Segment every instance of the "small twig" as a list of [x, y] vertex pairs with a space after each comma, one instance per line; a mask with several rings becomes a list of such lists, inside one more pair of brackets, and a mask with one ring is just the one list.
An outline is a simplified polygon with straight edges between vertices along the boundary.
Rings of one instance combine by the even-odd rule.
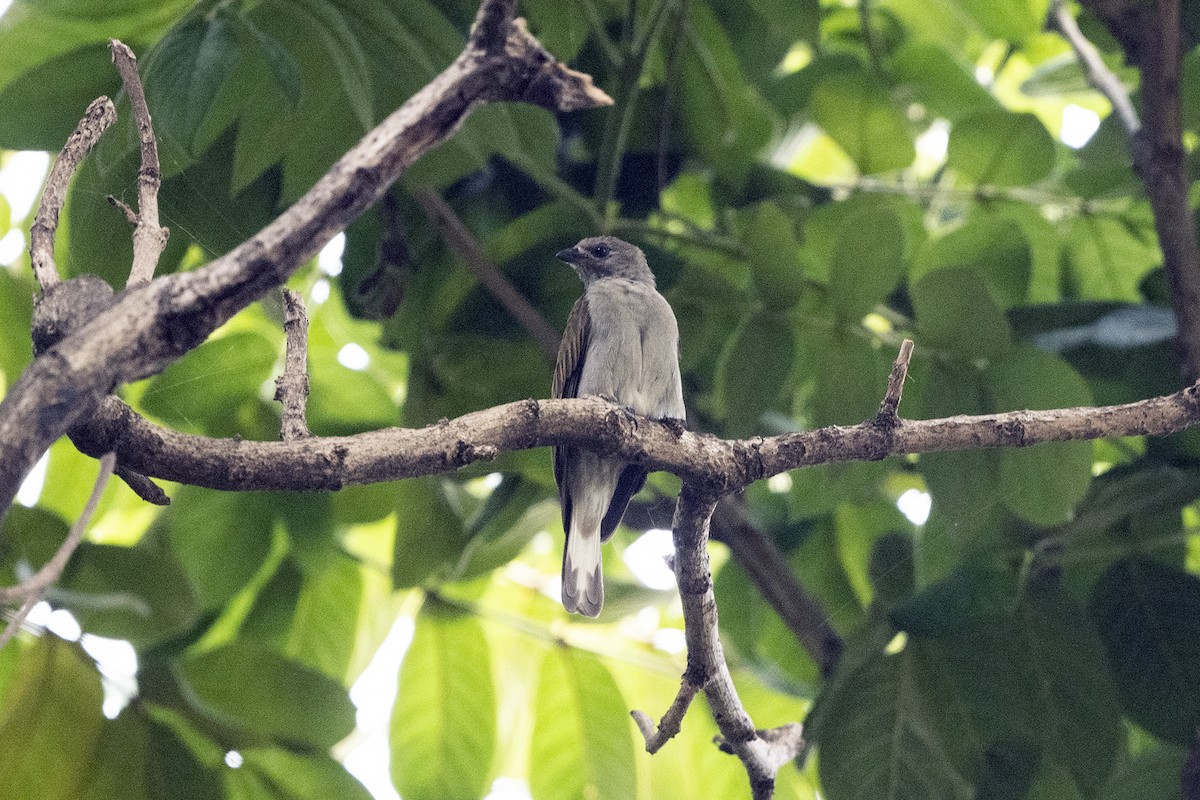
[[1106, 65], [1096, 47], [1084, 36], [1075, 19], [1066, 6], [1065, 0], [1052, 0], [1050, 10], [1049, 25], [1060, 33], [1070, 45], [1082, 67], [1089, 83], [1108, 100], [1117, 114], [1127, 135], [1132, 138], [1141, 130], [1141, 122], [1128, 92], [1117, 76]]
[[97, 507], [116, 464], [116, 454], [109, 452], [100, 459], [100, 469], [93, 489], [80, 515], [72, 526], [66, 538], [51, 559], [36, 573], [17, 586], [0, 588], [0, 602], [10, 602], [17, 599], [22, 599], [22, 605], [0, 635], [0, 649], [12, 638], [31, 610], [42, 598], [48, 588], [60, 578], [69, 560], [81, 542], [86, 529]]
[[136, 227], [138, 223], [138, 216], [136, 211], [125, 202], [113, 195], [108, 195], [106, 199], [112, 205], [122, 212], [130, 226]]
[[290, 441], [310, 436], [306, 421], [306, 403], [310, 390], [307, 369], [307, 340], [308, 322], [302, 297], [298, 291], [284, 288], [283, 293], [285, 304], [284, 328], [286, 336], [286, 348], [283, 374], [277, 378], [274, 398], [282, 404], [281, 438], [285, 441]]
[[438, 227], [449, 246], [493, 296], [533, 337], [542, 350], [552, 360], [556, 359], [560, 338], [559, 334], [519, 290], [514, 286], [489, 257], [467, 227], [440, 195], [428, 188], [415, 191], [415, 196], [429, 218]]
[[[161, 173], [156, 140], [144, 92], [138, 72], [136, 57], [130, 48], [118, 40], [112, 39], [109, 44], [113, 60], [131, 104], [132, 113], [139, 133], [141, 163], [138, 175], [138, 212], [133, 234], [133, 260], [127, 286], [132, 287], [150, 282], [169, 237], [169, 230], [159, 225], [158, 193], [161, 182]], [[126, 216], [130, 216], [130, 210], [125, 207]]]
[[889, 378], [886, 391], [875, 419], [879, 422], [894, 426], [898, 421], [898, 409], [902, 396], [903, 388], [914, 346], [913, 340], [907, 338], [902, 341], [899, 352], [894, 362]]
[[670, 739], [679, 733], [682, 721], [694, 697], [703, 687], [694, 685], [685, 677], [675, 698], [657, 726], [646, 713], [635, 709], [630, 712], [644, 738], [647, 752], [654, 755]]
[[140, 499], [153, 505], [164, 506], [170, 505], [170, 498], [160, 487], [149, 478], [142, 474], [118, 464], [114, 472]]
[[92, 102], [74, 131], [67, 140], [51, 169], [30, 233], [30, 254], [33, 271], [43, 293], [60, 282], [54, 257], [54, 241], [60, 215], [71, 178], [78, 166], [98, 141], [101, 135], [116, 119], [115, 109], [109, 98], [102, 96]]

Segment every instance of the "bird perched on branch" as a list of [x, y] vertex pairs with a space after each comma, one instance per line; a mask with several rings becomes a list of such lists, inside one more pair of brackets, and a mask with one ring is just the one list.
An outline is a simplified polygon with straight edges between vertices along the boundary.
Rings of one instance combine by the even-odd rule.
[[[556, 256], [572, 266], [584, 284], [584, 292], [571, 311], [559, 350], [553, 381], [553, 398], [569, 398], [597, 395], [654, 419], [684, 420], [685, 414], [678, 361], [678, 327], [670, 305], [656, 290], [655, 279], [640, 248], [611, 236], [584, 239]], [[632, 497], [645, 485], [647, 470], [619, 459], [602, 458], [585, 449], [560, 446], [554, 450], [554, 471], [559, 490], [565, 539], [562, 572], [562, 598], [565, 609], [595, 618], [604, 603], [600, 545], [614, 533]]]

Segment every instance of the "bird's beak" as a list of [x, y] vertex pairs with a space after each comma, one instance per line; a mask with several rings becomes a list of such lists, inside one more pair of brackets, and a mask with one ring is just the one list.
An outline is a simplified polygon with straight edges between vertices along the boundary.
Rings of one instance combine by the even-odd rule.
[[572, 265], [576, 264], [580, 256], [580, 252], [577, 246], [573, 246], [562, 250], [556, 253], [556, 258], [559, 260]]

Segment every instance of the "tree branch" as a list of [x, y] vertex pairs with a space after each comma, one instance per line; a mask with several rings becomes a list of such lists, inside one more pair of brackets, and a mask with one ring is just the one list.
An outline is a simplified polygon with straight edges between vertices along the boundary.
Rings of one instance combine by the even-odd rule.
[[[1125, 50], [1127, 60], [1140, 70], [1143, 126], [1135, 130], [1132, 126], [1137, 117], [1127, 119], [1119, 106], [1121, 91], [1100, 71], [1094, 70], [1082, 48], [1086, 41], [1068, 22], [1064, 34], [1083, 63], [1088, 79], [1104, 81], [1096, 87], [1107, 95], [1113, 92], [1128, 136], [1134, 169], [1142, 180], [1152, 208], [1177, 323], [1176, 356], [1186, 383], [1200, 379], [1200, 248], [1188, 198], [1189, 183], [1186, 153], [1182, 140], [1182, 113], [1179, 94], [1181, 43], [1179, 0], [1159, 0], [1153, 4], [1128, 0], [1081, 0], [1082, 5], [1095, 13]], [[1070, 16], [1056, 8], [1052, 10], [1052, 23], [1060, 27], [1060, 17]]]
[[95, 145], [103, 133], [116, 119], [115, 109], [109, 98], [102, 96], [91, 103], [74, 131], [68, 139], [50, 171], [30, 232], [30, 254], [32, 269], [42, 291], [46, 292], [60, 282], [54, 257], [54, 239], [69, 183], [78, 166]]
[[0, 508], [7, 508], [28, 471], [54, 440], [90, 416], [109, 392], [122, 383], [152, 375], [195, 346], [238, 311], [284, 281], [332, 237], [377, 200], [414, 160], [451, 135], [474, 108], [489, 102], [521, 100], [567, 112], [612, 102], [587, 76], [560, 65], [527, 31], [522, 20], [512, 20], [512, 0], [485, 0], [469, 44], [450, 66], [372, 131], [334, 165], [300, 200], [248, 241], [199, 270], [166, 276], [125, 292], [100, 314], [80, 315], [80, 326], [37, 357], [0, 404]]
[[1052, 0], [1048, 22], [1051, 29], [1058, 31], [1071, 46], [1089, 83], [1108, 100], [1117, 114], [1128, 137], [1132, 138], [1141, 131], [1141, 123], [1128, 92], [1118, 77], [1108, 68], [1097, 49], [1084, 35], [1066, 5], [1065, 0]]
[[[142, 84], [138, 73], [136, 56], [128, 46], [113, 38], [110, 43], [112, 58], [130, 101], [132, 113], [138, 130], [141, 156], [141, 163], [138, 175], [138, 212], [134, 221], [133, 242], [133, 259], [127, 286], [132, 287], [148, 283], [152, 279], [160, 257], [169, 237], [169, 229], [159, 225], [158, 194], [161, 182], [161, 173], [156, 140]], [[128, 218], [132, 211], [126, 206], [123, 210]]]
[[284, 325], [286, 337], [286, 348], [283, 374], [276, 379], [275, 400], [282, 404], [281, 437], [285, 442], [310, 436], [306, 421], [306, 404], [310, 389], [307, 368], [307, 342], [308, 322], [302, 297], [298, 291], [284, 288], [283, 295], [285, 308]]
[[683, 609], [688, 662], [678, 694], [657, 728], [643, 712], [631, 712], [645, 738], [647, 750], [653, 753], [680, 730], [681, 722], [694, 696], [700, 691], [704, 691], [721, 734], [720, 743], [722, 749], [738, 756], [747, 770], [754, 800], [766, 800], [774, 795], [775, 776], [780, 766], [795, 757], [803, 744], [799, 724], [793, 723], [760, 736], [740, 701], [725, 659], [719, 635], [717, 608], [713, 590], [707, 548], [710, 521], [717, 506], [718, 494], [686, 483], [680, 493], [673, 525], [674, 567]]
[[150, 476], [223, 490], [333, 490], [346, 486], [449, 472], [509, 452], [547, 446], [576, 446], [678, 475], [685, 481], [728, 493], [780, 472], [819, 464], [880, 460], [889, 456], [991, 447], [1023, 447], [1047, 442], [1175, 433], [1200, 422], [1200, 385], [1165, 396], [1121, 405], [1003, 413], [924, 420], [900, 419], [894, 427], [880, 426], [875, 418], [859, 424], [739, 440], [725, 440], [636, 416], [600, 398], [524, 400], [474, 412], [419, 429], [391, 428], [350, 436], [309, 438], [290, 442], [264, 442], [196, 436], [160, 427], [140, 417], [117, 398], [106, 398], [80, 438], [81, 449], [93, 456], [115, 447], [121, 462]]

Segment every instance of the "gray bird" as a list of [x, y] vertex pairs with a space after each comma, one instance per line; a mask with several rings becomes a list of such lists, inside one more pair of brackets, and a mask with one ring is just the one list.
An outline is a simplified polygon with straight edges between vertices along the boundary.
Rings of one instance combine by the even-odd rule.
[[[678, 361], [678, 327], [670, 305], [656, 290], [654, 277], [640, 248], [611, 236], [588, 238], [555, 256], [572, 266], [584, 284], [584, 293], [572, 309], [561, 344], [553, 378], [553, 398], [572, 398], [596, 394], [651, 418], [683, 420], [685, 415]], [[554, 450], [554, 473], [559, 490], [565, 539], [562, 572], [562, 599], [565, 609], [592, 617], [598, 616], [603, 602], [601, 543], [613, 535], [632, 497], [644, 486], [648, 471], [618, 459], [602, 458], [587, 450], [560, 446]]]

